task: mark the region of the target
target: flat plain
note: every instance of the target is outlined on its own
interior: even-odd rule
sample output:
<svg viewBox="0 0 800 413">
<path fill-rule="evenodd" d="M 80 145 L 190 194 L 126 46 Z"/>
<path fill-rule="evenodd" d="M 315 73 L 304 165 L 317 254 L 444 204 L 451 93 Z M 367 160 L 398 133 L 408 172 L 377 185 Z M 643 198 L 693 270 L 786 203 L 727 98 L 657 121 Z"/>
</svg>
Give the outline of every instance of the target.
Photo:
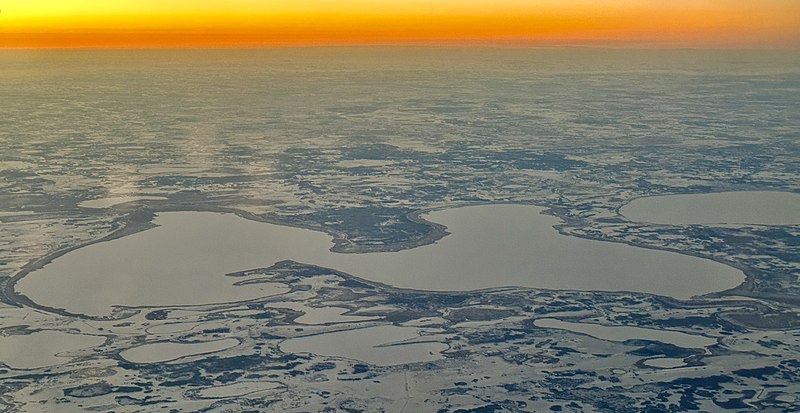
<svg viewBox="0 0 800 413">
<path fill-rule="evenodd" d="M 303 49 L 184 51 L 2 51 L 0 57 L 0 320 L 0 411 L 201 411 L 574 412 L 793 411 L 800 402 L 800 202 L 800 112 L 800 57 L 779 51 L 448 48 L 307 48 Z"/>
</svg>

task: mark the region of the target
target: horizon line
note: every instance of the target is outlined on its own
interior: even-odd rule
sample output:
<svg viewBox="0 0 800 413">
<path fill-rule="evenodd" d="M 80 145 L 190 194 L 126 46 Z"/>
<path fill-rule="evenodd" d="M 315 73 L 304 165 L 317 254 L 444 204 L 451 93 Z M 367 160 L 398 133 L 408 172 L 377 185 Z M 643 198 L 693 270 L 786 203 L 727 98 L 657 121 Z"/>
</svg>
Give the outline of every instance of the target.
<svg viewBox="0 0 800 413">
<path fill-rule="evenodd" d="M 365 41 L 300 41 L 236 43 L 232 42 L 207 43 L 197 42 L 156 43 L 134 42 L 127 44 L 80 43 L 73 45 L 67 43 L 53 44 L 39 44 L 3 45 L 0 34 L 0 51 L 19 50 L 237 50 L 309 48 L 371 48 L 375 47 L 398 48 L 437 48 L 532 49 L 610 49 L 685 50 L 800 51 L 800 44 L 789 43 L 781 44 L 745 44 L 710 42 L 706 44 L 693 44 L 685 42 L 672 42 L 613 40 L 609 39 L 598 40 L 527 41 L 496 39 L 400 39 Z"/>
</svg>

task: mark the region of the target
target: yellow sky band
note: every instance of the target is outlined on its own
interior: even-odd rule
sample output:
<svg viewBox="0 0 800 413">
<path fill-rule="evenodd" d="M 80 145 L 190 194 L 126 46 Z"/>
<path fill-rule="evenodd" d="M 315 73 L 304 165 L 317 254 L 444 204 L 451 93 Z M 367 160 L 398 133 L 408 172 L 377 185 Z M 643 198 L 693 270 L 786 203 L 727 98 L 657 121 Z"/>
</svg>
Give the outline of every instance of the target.
<svg viewBox="0 0 800 413">
<path fill-rule="evenodd" d="M 231 0 L 227 1 L 189 0 L 156 1 L 150 0 L 9 0 L 0 4 L 0 47 L 93 47 L 116 46 L 149 47 L 172 46 L 255 46 L 277 44 L 337 44 L 469 42 L 527 43 L 630 43 L 693 46 L 790 46 L 800 44 L 800 0 L 695 0 L 691 1 L 625 0 L 433 0 L 429 1 L 413 0 Z"/>
</svg>

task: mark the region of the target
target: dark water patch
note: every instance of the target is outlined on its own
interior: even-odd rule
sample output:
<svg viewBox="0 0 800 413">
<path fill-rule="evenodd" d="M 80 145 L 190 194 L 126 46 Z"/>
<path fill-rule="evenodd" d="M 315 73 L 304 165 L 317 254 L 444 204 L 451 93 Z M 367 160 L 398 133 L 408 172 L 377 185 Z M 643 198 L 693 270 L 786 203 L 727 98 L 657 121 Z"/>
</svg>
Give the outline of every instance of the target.
<svg viewBox="0 0 800 413">
<path fill-rule="evenodd" d="M 768 377 L 776 374 L 780 371 L 778 368 L 770 366 L 759 368 L 734 370 L 733 373 L 734 374 L 741 377 L 754 378 L 764 381 L 768 380 Z"/>
</svg>

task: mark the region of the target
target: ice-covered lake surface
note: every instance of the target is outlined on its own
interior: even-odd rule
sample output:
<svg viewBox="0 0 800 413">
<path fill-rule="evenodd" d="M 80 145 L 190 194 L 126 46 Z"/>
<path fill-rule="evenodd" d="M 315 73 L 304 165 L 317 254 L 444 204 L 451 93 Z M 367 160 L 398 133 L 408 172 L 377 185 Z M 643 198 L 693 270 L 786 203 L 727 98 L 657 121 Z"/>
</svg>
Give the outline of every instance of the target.
<svg viewBox="0 0 800 413">
<path fill-rule="evenodd" d="M 319 335 L 312 335 L 288 339 L 280 345 L 281 350 L 290 353 L 306 353 L 356 359 L 375 365 L 386 366 L 431 361 L 442 358 L 441 352 L 447 350 L 448 346 L 435 340 L 426 340 L 420 337 L 416 328 L 383 325 L 358 329 L 341 331 Z"/>
<path fill-rule="evenodd" d="M 218 352 L 235 346 L 240 343 L 234 339 L 224 339 L 211 341 L 186 343 L 166 342 L 151 343 L 131 348 L 120 353 L 120 356 L 126 360 L 136 363 L 155 363 L 171 361 L 190 356 Z"/>
<path fill-rule="evenodd" d="M 658 357 L 660 358 L 655 358 L 644 360 L 643 364 L 650 367 L 660 368 L 665 369 L 681 367 L 686 365 L 683 359 L 663 357 Z"/>
<path fill-rule="evenodd" d="M 609 326 L 592 323 L 568 322 L 555 319 L 546 318 L 537 320 L 533 323 L 538 327 L 558 329 L 580 333 L 604 340 L 623 342 L 629 340 L 649 340 L 672 344 L 676 346 L 687 348 L 702 348 L 716 344 L 717 340 L 701 335 L 689 334 L 677 331 L 661 330 L 628 326 Z"/>
<path fill-rule="evenodd" d="M 282 387 L 282 383 L 278 382 L 264 381 L 246 381 L 227 385 L 216 386 L 211 388 L 205 389 L 197 393 L 200 397 L 213 399 L 220 398 L 241 397 L 278 389 Z"/>
<path fill-rule="evenodd" d="M 699 194 L 679 194 L 638 198 L 621 208 L 620 213 L 631 221 L 673 225 L 704 224 L 729 224 L 800 225 L 800 193 L 769 191 L 737 191 Z"/>
<path fill-rule="evenodd" d="M 59 331 L 43 330 L 24 335 L 18 335 L 0 336 L 0 362 L 13 368 L 26 369 L 32 369 L 53 366 L 72 361 L 71 353 L 80 350 L 100 345 L 105 341 L 105 337 L 79 334 L 72 334 Z"/>
<path fill-rule="evenodd" d="M 76 313 L 98 315 L 106 314 L 115 306 L 195 305 L 252 299 L 287 291 L 282 285 L 266 283 L 237 287 L 236 278 L 223 276 L 228 273 L 273 265 L 278 261 L 289 260 L 330 268 L 366 279 L 399 287 L 423 290 L 460 291 L 510 286 L 575 290 L 636 291 L 682 298 L 733 288 L 744 280 L 741 270 L 706 259 L 615 243 L 590 240 L 559 234 L 553 227 L 560 220 L 542 213 L 543 207 L 521 205 L 482 205 L 435 211 L 425 216 L 429 220 L 446 225 L 451 234 L 433 244 L 396 252 L 345 254 L 331 252 L 330 236 L 322 232 L 246 220 L 236 215 L 202 212 L 172 212 L 160 214 L 155 221 L 158 227 L 115 240 L 93 244 L 66 254 L 22 279 L 17 286 L 18 290 L 39 304 Z"/>
</svg>

